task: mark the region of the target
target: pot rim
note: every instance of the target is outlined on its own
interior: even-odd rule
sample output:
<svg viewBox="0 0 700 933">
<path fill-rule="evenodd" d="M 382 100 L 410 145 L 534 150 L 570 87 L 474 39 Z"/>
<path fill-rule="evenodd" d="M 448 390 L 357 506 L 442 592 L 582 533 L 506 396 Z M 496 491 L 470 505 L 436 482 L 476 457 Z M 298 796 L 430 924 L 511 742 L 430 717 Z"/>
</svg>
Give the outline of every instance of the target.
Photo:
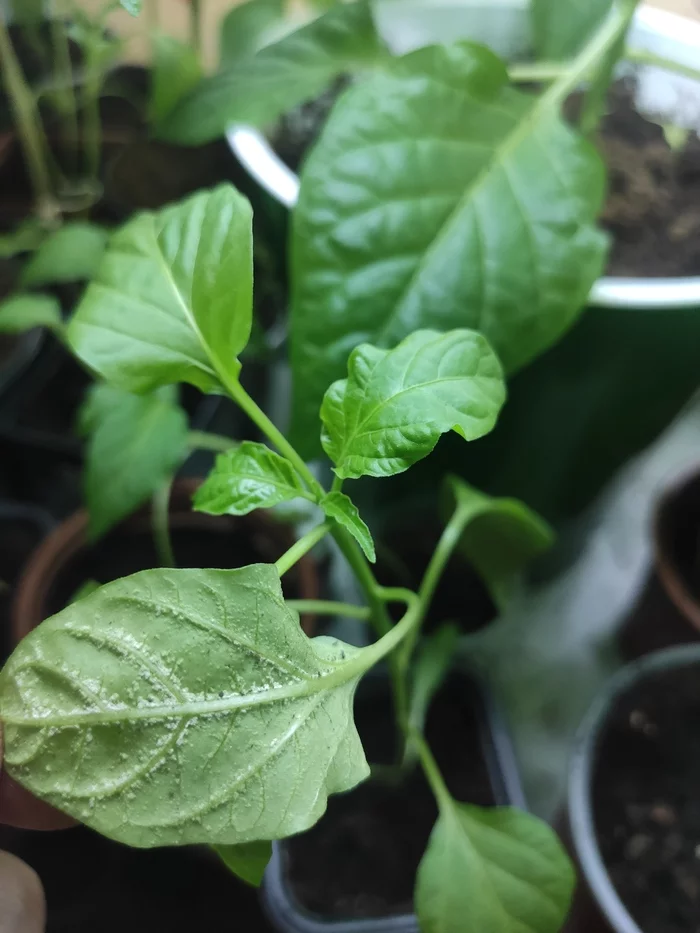
<svg viewBox="0 0 700 933">
<path fill-rule="evenodd" d="M 612 677 L 604 690 L 591 705 L 579 728 L 570 758 L 568 788 L 568 816 L 574 850 L 584 879 L 611 928 L 618 933 L 645 933 L 631 916 L 612 883 L 599 848 L 593 817 L 592 784 L 596 754 L 600 737 L 611 708 L 617 699 L 650 673 L 700 664 L 700 645 L 682 645 L 656 652 L 626 666 Z"/>
<path fill-rule="evenodd" d="M 700 306 L 700 276 L 664 277 L 651 278 L 603 276 L 594 284 L 588 299 L 588 305 L 603 308 L 631 308 L 639 310 L 694 308 Z M 251 126 L 237 125 L 227 130 L 226 137 L 229 147 L 252 178 L 269 194 L 283 206 L 292 209 L 297 203 L 300 186 L 300 177 L 280 159 L 264 135 Z M 700 51 L 700 25 L 689 18 L 655 8 L 639 7 L 635 16 L 635 24 L 659 35 L 663 40 Z M 518 7 L 522 5 L 512 0 L 507 0 L 501 5 Z"/>
</svg>

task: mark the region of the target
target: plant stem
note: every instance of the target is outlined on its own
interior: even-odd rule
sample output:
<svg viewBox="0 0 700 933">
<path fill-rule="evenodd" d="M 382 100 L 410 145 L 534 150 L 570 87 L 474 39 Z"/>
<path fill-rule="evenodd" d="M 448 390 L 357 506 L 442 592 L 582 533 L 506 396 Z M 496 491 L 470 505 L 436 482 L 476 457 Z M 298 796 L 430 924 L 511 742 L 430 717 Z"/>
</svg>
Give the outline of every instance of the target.
<svg viewBox="0 0 700 933">
<path fill-rule="evenodd" d="M 423 770 L 430 785 L 441 811 L 444 812 L 452 809 L 454 801 L 445 783 L 437 763 L 428 744 L 421 733 L 417 730 L 411 730 L 410 738 L 418 752 Z"/>
<path fill-rule="evenodd" d="M 287 572 L 307 553 L 318 543 L 323 539 L 330 529 L 329 523 L 323 523 L 313 529 L 301 538 L 280 558 L 276 561 L 275 565 L 281 577 Z"/>
<path fill-rule="evenodd" d="M 27 166 L 37 205 L 37 210 L 41 219 L 48 223 L 55 222 L 58 216 L 58 206 L 53 195 L 47 160 L 48 147 L 33 93 L 27 84 L 17 57 L 4 19 L 0 16 L 0 69 L 27 161 Z"/>
<path fill-rule="evenodd" d="M 187 438 L 187 444 L 190 449 L 195 450 L 197 449 L 223 453 L 231 451 L 239 446 L 239 442 L 223 435 L 215 434 L 203 431 L 189 431 Z"/>
<path fill-rule="evenodd" d="M 333 615 L 366 620 L 370 618 L 371 610 L 367 607 L 339 602 L 322 600 L 286 600 L 286 606 L 302 614 Z"/>
<path fill-rule="evenodd" d="M 156 549 L 161 567 L 168 568 L 176 568 L 176 563 L 169 528 L 169 506 L 173 476 L 154 494 L 152 501 L 152 527 Z"/>
<path fill-rule="evenodd" d="M 93 53 L 88 48 L 87 55 L 87 65 L 83 95 L 84 117 L 84 138 L 86 165 L 87 174 L 89 179 L 98 181 L 100 173 L 102 130 L 100 107 L 100 93 L 102 77 Z"/>
<path fill-rule="evenodd" d="M 55 2 L 51 22 L 52 46 L 53 45 L 55 73 L 61 97 L 61 114 L 65 122 L 71 154 L 71 161 L 74 167 L 77 161 L 77 150 L 80 134 L 77 102 L 74 84 L 73 68 L 65 23 L 59 15 L 60 11 Z"/>
<path fill-rule="evenodd" d="M 571 62 L 533 62 L 532 63 L 512 64 L 508 70 L 509 77 L 512 83 L 544 83 L 557 80 L 571 68 Z"/>
<path fill-rule="evenodd" d="M 624 54 L 624 59 L 636 64 L 654 66 L 695 80 L 700 82 L 700 69 L 680 63 L 672 59 L 667 58 L 642 49 L 627 48 Z"/>
</svg>

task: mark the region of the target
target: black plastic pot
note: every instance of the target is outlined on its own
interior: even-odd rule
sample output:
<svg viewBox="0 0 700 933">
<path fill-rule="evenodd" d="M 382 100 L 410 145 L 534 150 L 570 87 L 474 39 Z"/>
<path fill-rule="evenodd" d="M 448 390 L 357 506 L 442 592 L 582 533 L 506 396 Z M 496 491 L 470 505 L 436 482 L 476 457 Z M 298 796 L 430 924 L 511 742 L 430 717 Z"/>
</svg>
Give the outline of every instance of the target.
<svg viewBox="0 0 700 933">
<path fill-rule="evenodd" d="M 568 811 L 570 835 L 574 855 L 579 865 L 582 879 L 595 906 L 598 917 L 594 919 L 589 914 L 580 918 L 573 916 L 569 929 L 574 933 L 588 933 L 595 929 L 608 928 L 615 933 L 644 933 L 623 902 L 612 881 L 600 849 L 594 818 L 593 787 L 601 744 L 609 718 L 619 700 L 646 678 L 663 672 L 693 666 L 700 668 L 700 646 L 694 645 L 670 648 L 645 657 L 619 671 L 610 681 L 606 689 L 597 699 L 590 709 L 581 726 L 571 760 L 568 793 Z"/>
<path fill-rule="evenodd" d="M 263 907 L 274 928 L 282 933 L 419 933 L 418 921 L 414 913 L 374 918 L 355 918 L 349 919 L 329 918 L 311 912 L 299 903 L 288 876 L 288 869 L 292 855 L 288 842 L 274 844 L 272 859 L 266 873 L 262 893 Z M 446 688 L 475 697 L 474 717 L 478 725 L 478 743 L 491 788 L 494 805 L 512 805 L 525 809 L 525 801 L 511 741 L 504 723 L 489 692 L 472 677 L 462 673 L 453 673 L 447 683 Z M 372 716 L 380 702 L 388 703 L 389 690 L 387 680 L 369 676 L 360 688 L 356 702 L 356 720 L 368 754 L 371 759 L 361 721 L 362 706 L 368 706 Z M 460 737 L 455 735 L 454 739 L 458 744 Z"/>
</svg>

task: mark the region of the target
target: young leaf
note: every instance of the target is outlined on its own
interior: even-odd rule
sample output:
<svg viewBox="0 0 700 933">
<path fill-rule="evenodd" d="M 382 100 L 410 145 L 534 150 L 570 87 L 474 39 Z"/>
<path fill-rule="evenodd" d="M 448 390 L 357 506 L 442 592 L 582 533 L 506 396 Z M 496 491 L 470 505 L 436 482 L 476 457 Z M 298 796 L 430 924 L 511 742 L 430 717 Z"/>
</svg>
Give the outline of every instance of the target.
<svg viewBox="0 0 700 933">
<path fill-rule="evenodd" d="M 227 867 L 240 878 L 252 886 L 258 887 L 262 882 L 264 874 L 272 854 L 272 843 L 268 840 L 240 845 L 218 846 L 213 847 Z"/>
<path fill-rule="evenodd" d="M 224 18 L 221 26 L 220 43 L 220 65 L 225 68 L 232 66 L 256 53 L 264 41 L 265 36 L 283 19 L 283 0 L 247 0 L 233 7 Z"/>
<path fill-rule="evenodd" d="M 368 0 L 356 0 L 350 3 L 340 3 L 310 24 L 265 47 L 255 55 L 201 82 L 181 103 L 166 122 L 160 134 L 168 141 L 186 145 L 198 145 L 222 136 L 231 125 L 241 123 L 263 126 L 274 121 L 284 112 L 322 92 L 337 75 L 368 66 L 384 59 L 386 53 L 376 34 Z"/>
<path fill-rule="evenodd" d="M 59 333 L 63 332 L 63 322 L 60 305 L 57 299 L 51 296 L 42 294 L 17 294 L 0 304 L 0 332 L 11 333 L 19 333 L 37 327 L 46 327 Z"/>
<path fill-rule="evenodd" d="M 25 266 L 21 278 L 22 285 L 27 288 L 38 288 L 47 285 L 84 281 L 90 280 L 97 270 L 102 259 L 107 241 L 107 232 L 102 228 L 93 224 L 81 222 L 67 224 L 45 239 Z"/>
<path fill-rule="evenodd" d="M 200 80 L 203 72 L 197 52 L 193 47 L 164 34 L 158 34 L 153 37 L 154 60 L 153 64 L 151 97 L 149 104 L 149 116 L 152 123 L 156 128 L 162 123 L 180 101 Z"/>
<path fill-rule="evenodd" d="M 370 530 L 362 519 L 357 508 L 349 497 L 341 492 L 336 491 L 330 493 L 324 497 L 320 504 L 326 515 L 336 521 L 352 534 L 361 547 L 368 560 L 373 563 L 377 561 L 374 543 Z"/>
<path fill-rule="evenodd" d="M 131 15 L 136 17 L 141 12 L 142 4 L 142 0 L 118 0 L 119 5 Z"/>
<path fill-rule="evenodd" d="M 5 767 L 27 789 L 110 838 L 137 847 L 195 843 L 234 845 L 287 836 L 308 829 L 324 812 L 328 794 L 349 790 L 369 774 L 353 718 L 353 698 L 358 678 L 357 650 L 327 637 L 309 640 L 300 629 L 298 616 L 286 607 L 275 565 L 255 565 L 237 570 L 149 570 L 109 584 L 48 620 L 21 642 L 0 674 L 0 714 L 4 725 Z"/>
<path fill-rule="evenodd" d="M 244 515 L 258 508 L 266 508 L 301 497 L 309 498 L 309 494 L 300 479 L 291 463 L 261 443 L 245 441 L 236 449 L 217 456 L 215 466 L 194 497 L 195 510 L 215 515 Z"/>
<path fill-rule="evenodd" d="M 582 47 L 612 8 L 613 0 L 569 0 L 565 4 L 559 0 L 531 0 L 531 9 L 532 32 L 538 59 L 555 62 L 563 61 L 574 56 Z"/>
<path fill-rule="evenodd" d="M 342 478 L 357 478 L 363 475 L 390 476 L 404 471 L 431 452 L 441 434 L 454 430 L 466 440 L 475 440 L 492 430 L 506 396 L 500 364 L 484 337 L 474 331 L 456 330 L 443 334 L 428 329 L 414 332 L 391 351 L 381 350 L 366 344 L 355 348 L 348 361 L 348 378 L 334 383 L 327 391 L 321 408 L 323 448 L 335 464 L 335 473 Z"/>
<path fill-rule="evenodd" d="M 557 933 L 561 928 L 570 904 L 575 880 L 574 871 L 558 838 L 550 827 L 527 813 L 508 808 L 484 809 L 452 801 L 443 807 L 418 870 L 415 897 L 416 910 L 422 933 Z"/>
<path fill-rule="evenodd" d="M 428 709 L 435 694 L 442 684 L 453 661 L 460 634 L 459 628 L 454 624 L 446 624 L 433 634 L 423 638 L 412 667 L 412 683 L 409 713 L 409 724 L 416 732 L 423 733 Z"/>
<path fill-rule="evenodd" d="M 464 527 L 458 547 L 466 560 L 476 568 L 486 584 L 497 607 L 502 611 L 508 604 L 519 575 L 532 560 L 550 548 L 555 536 L 552 528 L 539 516 L 519 500 L 508 498 L 493 498 L 480 492 L 456 476 L 450 476 L 447 482 L 449 492 L 454 503 L 454 509 L 459 510 L 464 519 Z"/>
<path fill-rule="evenodd" d="M 293 216 L 292 245 L 291 358 L 294 378 L 293 439 L 303 456 L 315 456 L 313 427 L 324 390 L 341 375 L 348 349 L 365 340 L 381 347 L 390 347 L 417 328 L 474 328 L 486 336 L 509 373 L 523 366 L 560 338 L 575 320 L 603 266 L 606 238 L 594 225 L 604 195 L 604 168 L 595 148 L 560 120 L 559 86 L 539 97 L 511 89 L 505 65 L 487 49 L 464 42 L 414 51 L 354 86 L 338 101 L 303 169 L 299 201 Z"/>
<path fill-rule="evenodd" d="M 218 389 L 222 380 L 236 380 L 241 366 L 236 356 L 244 349 L 250 333 L 252 314 L 252 224 L 250 204 L 231 186 L 226 185 L 196 194 L 182 203 L 136 217 L 112 237 L 97 276 L 89 286 L 68 328 L 68 338 L 76 354 L 108 381 L 128 391 L 140 393 L 177 382 L 190 382 L 205 392 Z"/>
<path fill-rule="evenodd" d="M 178 403 L 176 389 L 166 387 L 146 395 L 134 395 L 107 385 L 98 385 L 91 390 L 80 417 L 82 428 L 90 434 L 84 478 L 86 502 L 90 518 L 89 531 L 92 539 L 98 538 L 148 500 L 166 481 L 180 464 L 187 444 L 188 418 Z"/>
</svg>

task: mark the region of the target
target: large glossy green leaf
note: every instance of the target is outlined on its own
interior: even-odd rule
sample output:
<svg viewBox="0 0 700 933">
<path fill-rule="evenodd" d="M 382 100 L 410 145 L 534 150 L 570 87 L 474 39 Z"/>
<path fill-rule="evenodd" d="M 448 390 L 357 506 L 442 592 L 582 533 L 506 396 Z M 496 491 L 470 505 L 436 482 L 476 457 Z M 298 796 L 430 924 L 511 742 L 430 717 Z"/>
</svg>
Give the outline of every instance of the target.
<svg viewBox="0 0 700 933">
<path fill-rule="evenodd" d="M 69 325 L 69 340 L 76 354 L 108 381 L 131 392 L 145 392 L 169 383 L 189 382 L 205 391 L 219 389 L 222 380 L 235 381 L 241 366 L 237 358 L 248 341 L 252 317 L 252 225 L 250 204 L 232 186 L 224 185 L 213 190 L 201 192 L 174 206 L 137 216 L 113 236 L 99 270 Z"/>
<path fill-rule="evenodd" d="M 356 0 L 350 3 L 340 3 L 310 24 L 263 49 L 255 55 L 203 81 L 177 107 L 161 131 L 162 136 L 172 142 L 188 145 L 197 145 L 219 137 L 233 124 L 240 123 L 263 126 L 275 120 L 284 112 L 322 92 L 335 76 L 369 66 L 385 57 L 386 53 L 376 34 L 367 0 Z"/>
<path fill-rule="evenodd" d="M 195 510 L 215 515 L 244 515 L 258 508 L 269 508 L 280 503 L 303 497 L 312 499 L 291 463 L 263 444 L 245 441 L 236 449 L 217 456 L 215 466 L 197 492 L 194 499 Z"/>
<path fill-rule="evenodd" d="M 558 88 L 539 97 L 510 88 L 504 64 L 486 48 L 466 43 L 417 50 L 353 87 L 338 102 L 302 172 L 300 198 L 293 217 L 291 355 L 294 379 L 293 441 L 306 456 L 315 454 L 312 428 L 323 392 L 341 374 L 348 351 L 362 340 L 389 347 L 417 328 L 473 327 L 486 335 L 509 372 L 520 368 L 553 343 L 572 325 L 604 263 L 605 237 L 593 225 L 605 192 L 603 165 L 593 147 L 560 120 Z"/>
<path fill-rule="evenodd" d="M 60 333 L 63 329 L 63 321 L 60 305 L 57 299 L 52 296 L 41 294 L 17 294 L 0 303 L 0 332 L 13 333 L 19 333 L 35 327 L 46 327 Z"/>
<path fill-rule="evenodd" d="M 357 508 L 350 498 L 342 492 L 334 491 L 325 496 L 319 504 L 327 516 L 333 519 L 349 532 L 360 545 L 367 559 L 373 563 L 377 560 L 374 543 L 371 532 L 361 517 Z"/>
<path fill-rule="evenodd" d="M 163 34 L 158 34 L 153 37 L 153 60 L 151 94 L 149 105 L 149 118 L 155 127 L 161 124 L 185 95 L 198 83 L 202 76 L 202 68 L 197 51 L 190 45 Z"/>
<path fill-rule="evenodd" d="M 262 882 L 265 871 L 272 854 L 272 845 L 270 841 L 262 841 L 234 846 L 214 846 L 215 850 L 229 869 L 249 884 L 258 887 Z"/>
<path fill-rule="evenodd" d="M 89 530 L 92 538 L 99 537 L 149 499 L 166 481 L 180 464 L 186 450 L 188 426 L 187 415 L 178 403 L 176 390 L 172 387 L 166 387 L 146 395 L 135 395 L 107 385 L 98 385 L 92 389 L 81 414 L 82 425 L 89 435 L 84 481 L 85 496 L 90 518 Z"/>
<path fill-rule="evenodd" d="M 450 476 L 447 484 L 454 511 L 458 512 L 463 525 L 459 548 L 466 560 L 475 567 L 485 582 L 497 607 L 503 611 L 509 602 L 520 575 L 530 562 L 550 548 L 554 540 L 554 532 L 546 522 L 523 503 L 513 498 L 493 498 L 482 493 L 456 476 Z"/>
<path fill-rule="evenodd" d="M 354 649 L 332 639 L 308 639 L 300 629 L 298 616 L 285 606 L 275 565 L 255 565 L 238 570 L 151 570 L 111 583 L 52 617 L 22 641 L 0 674 L 0 712 L 4 725 L 5 765 L 9 773 L 35 794 L 111 838 L 138 847 L 193 843 L 234 845 L 282 837 L 305 830 L 323 814 L 328 794 L 348 790 L 368 775 L 368 768 L 353 720 L 353 697 L 359 673 Z"/>
<path fill-rule="evenodd" d="M 416 909 L 422 933 L 556 933 L 560 930 L 570 904 L 575 878 L 573 869 L 553 829 L 528 814 L 511 808 L 484 809 L 452 801 L 443 806 L 418 872 L 415 899 Z"/>
<path fill-rule="evenodd" d="M 22 286 L 29 288 L 37 288 L 51 284 L 76 282 L 90 279 L 95 273 L 101 261 L 107 241 L 107 231 L 96 225 L 83 222 L 76 222 L 63 226 L 44 241 L 24 267 L 21 278 Z"/>
<path fill-rule="evenodd" d="M 229 67 L 256 53 L 265 42 L 266 36 L 281 22 L 284 12 L 283 0 L 247 0 L 232 7 L 222 21 L 220 33 L 220 63 L 222 67 Z"/>
<path fill-rule="evenodd" d="M 456 330 L 443 334 L 428 329 L 414 332 L 392 350 L 381 350 L 369 345 L 363 345 L 354 350 L 348 361 L 348 378 L 334 383 L 325 395 L 321 409 L 323 448 L 335 464 L 335 473 L 343 479 L 364 476 L 389 476 L 402 472 L 431 452 L 442 433 L 454 431 L 466 440 L 475 440 L 492 430 L 506 396 L 500 364 L 485 338 L 471 330 Z"/>
<path fill-rule="evenodd" d="M 540 59 L 556 62 L 566 60 L 577 53 L 612 8 L 613 0 L 534 0 L 530 0 L 532 31 L 536 51 Z"/>
</svg>

